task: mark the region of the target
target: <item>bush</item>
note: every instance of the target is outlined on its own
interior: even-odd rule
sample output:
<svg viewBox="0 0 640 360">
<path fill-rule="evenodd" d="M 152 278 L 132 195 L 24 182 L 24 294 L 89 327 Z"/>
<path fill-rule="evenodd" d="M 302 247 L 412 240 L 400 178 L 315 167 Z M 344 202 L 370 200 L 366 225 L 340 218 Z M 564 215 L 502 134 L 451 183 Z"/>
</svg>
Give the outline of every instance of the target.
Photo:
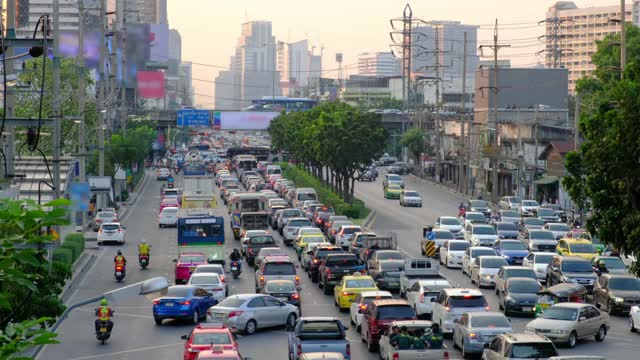
<svg viewBox="0 0 640 360">
<path fill-rule="evenodd" d="M 77 245 L 79 248 L 81 254 L 85 249 L 85 238 L 83 234 L 77 233 L 73 233 L 69 234 L 65 237 L 64 242 L 65 243 L 69 242 L 79 244 Z"/>
<path fill-rule="evenodd" d="M 76 263 L 74 262 L 79 258 L 82 253 L 81 245 L 76 242 L 71 241 L 73 242 L 63 242 L 63 244 L 59 247 L 69 249 L 72 251 L 72 263 Z"/>
<path fill-rule="evenodd" d="M 122 190 L 120 197 L 120 198 L 122 202 L 126 202 L 129 198 L 129 192 L 126 190 Z"/>
<path fill-rule="evenodd" d="M 53 261 L 63 263 L 69 266 L 73 264 L 73 250 L 69 248 L 66 248 L 61 246 L 54 249 L 52 253 L 52 257 Z"/>
</svg>

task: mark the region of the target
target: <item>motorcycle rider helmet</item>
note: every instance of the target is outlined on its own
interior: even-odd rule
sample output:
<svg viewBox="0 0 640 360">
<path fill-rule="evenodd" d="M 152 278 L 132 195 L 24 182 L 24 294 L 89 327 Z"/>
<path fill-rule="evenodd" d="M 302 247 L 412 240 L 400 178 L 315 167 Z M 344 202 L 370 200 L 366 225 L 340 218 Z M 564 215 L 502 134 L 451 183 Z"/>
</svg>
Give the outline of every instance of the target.
<svg viewBox="0 0 640 360">
<path fill-rule="evenodd" d="M 141 241 L 144 245 L 145 244 L 147 243 L 146 239 L 142 239 Z"/>
<path fill-rule="evenodd" d="M 108 305 L 108 301 L 107 300 L 103 298 L 100 302 L 101 307 L 102 306 L 106 306 Z"/>
<path fill-rule="evenodd" d="M 117 250 L 117 255 L 122 255 L 122 251 L 121 250 Z"/>
</svg>

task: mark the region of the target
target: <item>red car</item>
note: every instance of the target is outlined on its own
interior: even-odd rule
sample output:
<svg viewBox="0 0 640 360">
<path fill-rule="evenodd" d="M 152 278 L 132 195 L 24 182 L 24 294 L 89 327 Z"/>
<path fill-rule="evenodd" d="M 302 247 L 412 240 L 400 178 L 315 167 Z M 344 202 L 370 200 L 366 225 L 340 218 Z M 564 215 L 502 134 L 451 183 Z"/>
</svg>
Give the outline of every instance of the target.
<svg viewBox="0 0 640 360">
<path fill-rule="evenodd" d="M 243 358 L 237 350 L 219 350 L 216 349 L 212 350 L 205 350 L 197 354 L 196 360 L 250 360 L 250 358 L 246 357 Z"/>
<path fill-rule="evenodd" d="M 197 266 L 200 265 L 207 264 L 206 256 L 202 253 L 195 252 L 193 253 L 185 253 L 181 254 L 176 264 L 175 271 L 175 280 L 176 284 L 182 283 L 186 284 L 190 278 L 191 275 Z"/>
<path fill-rule="evenodd" d="M 169 207 L 175 207 L 179 208 L 180 206 L 180 204 L 177 198 L 172 198 L 166 197 L 162 199 L 159 209 L 159 213 L 161 213 L 164 208 Z"/>
<path fill-rule="evenodd" d="M 235 335 L 231 333 L 230 329 L 221 324 L 214 324 L 200 323 L 193 329 L 189 335 L 182 336 L 182 339 L 186 341 L 184 345 L 184 360 L 194 360 L 200 351 L 211 350 L 216 347 L 217 351 L 224 350 L 233 350 L 238 349 L 238 344 Z"/>
<path fill-rule="evenodd" d="M 369 350 L 372 351 L 378 345 L 381 334 L 386 327 L 392 322 L 398 320 L 417 320 L 417 316 L 414 309 L 408 304 L 406 300 L 396 299 L 382 299 L 373 301 L 367 306 L 362 320 L 361 329 L 362 340 L 366 342 Z"/>
</svg>

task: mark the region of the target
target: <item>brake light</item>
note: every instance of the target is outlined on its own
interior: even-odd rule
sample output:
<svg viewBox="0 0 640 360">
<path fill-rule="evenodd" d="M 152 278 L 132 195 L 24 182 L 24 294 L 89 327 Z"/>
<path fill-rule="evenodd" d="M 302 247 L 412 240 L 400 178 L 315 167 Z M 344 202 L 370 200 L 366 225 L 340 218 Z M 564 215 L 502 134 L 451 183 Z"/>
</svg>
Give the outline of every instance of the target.
<svg viewBox="0 0 640 360">
<path fill-rule="evenodd" d="M 420 297 L 420 303 L 424 303 L 425 302 L 425 298 L 424 294 L 421 294 Z"/>
<path fill-rule="evenodd" d="M 367 305 L 365 304 L 361 304 L 359 307 L 359 309 L 363 311 L 367 309 Z"/>
<path fill-rule="evenodd" d="M 101 227 L 98 232 L 100 234 L 104 233 L 103 232 L 103 230 Z"/>
<path fill-rule="evenodd" d="M 394 353 L 392 357 L 393 360 L 399 360 L 399 355 L 398 353 Z"/>
<path fill-rule="evenodd" d="M 118 233 L 122 233 L 122 229 L 119 228 L 118 231 Z"/>
<path fill-rule="evenodd" d="M 336 230 L 332 230 L 332 234 L 335 234 L 333 235 L 337 234 L 337 231 Z"/>
<path fill-rule="evenodd" d="M 488 306 L 485 306 L 485 310 L 488 311 L 490 310 L 490 306 L 486 305 Z"/>
<path fill-rule="evenodd" d="M 448 312 L 452 309 L 448 306 L 447 306 L 443 308 L 445 309 L 444 310 L 447 312 Z"/>
<path fill-rule="evenodd" d="M 319 260 L 317 259 L 313 259 L 313 263 L 316 264 L 320 263 L 319 262 Z"/>
<path fill-rule="evenodd" d="M 469 337 L 472 338 L 476 338 L 477 336 L 477 334 L 473 333 L 469 333 Z"/>
<path fill-rule="evenodd" d="M 298 343 L 297 346 L 297 354 L 302 354 L 302 344 Z"/>
<path fill-rule="evenodd" d="M 301 297 L 297 294 L 292 294 L 291 297 L 292 300 L 299 300 L 300 298 Z"/>
<path fill-rule="evenodd" d="M 261 285 L 264 285 L 265 280 L 264 276 L 260 276 L 259 281 Z"/>
<path fill-rule="evenodd" d="M 187 300 L 188 301 L 183 301 L 178 304 L 182 305 L 190 305 L 191 303 L 191 301 Z"/>
<path fill-rule="evenodd" d="M 295 278 L 295 282 L 297 286 L 300 282 L 300 276 L 296 275 Z"/>
<path fill-rule="evenodd" d="M 224 275 L 220 275 L 220 279 L 222 282 L 226 282 L 225 276 Z"/>
<path fill-rule="evenodd" d="M 156 305 L 158 305 L 160 302 L 160 300 L 156 299 L 157 300 L 153 300 L 153 304 Z"/>
<path fill-rule="evenodd" d="M 354 294 L 350 292 L 345 291 L 343 292 L 342 293 L 343 296 L 347 296 L 354 295 Z"/>
<path fill-rule="evenodd" d="M 243 314 L 243 311 L 233 311 L 228 314 L 228 318 L 233 318 L 231 317 L 239 316 Z"/>
</svg>

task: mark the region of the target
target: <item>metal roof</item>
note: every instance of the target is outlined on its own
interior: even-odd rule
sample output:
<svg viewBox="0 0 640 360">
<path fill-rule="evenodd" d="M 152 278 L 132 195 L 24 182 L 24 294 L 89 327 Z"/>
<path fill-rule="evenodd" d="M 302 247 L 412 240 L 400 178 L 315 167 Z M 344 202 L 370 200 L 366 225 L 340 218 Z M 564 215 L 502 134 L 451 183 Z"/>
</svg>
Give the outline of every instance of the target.
<svg viewBox="0 0 640 360">
<path fill-rule="evenodd" d="M 52 185 L 53 163 L 49 158 L 46 164 L 42 157 L 26 157 L 22 156 L 14 161 L 15 175 L 24 175 L 24 177 L 16 177 L 14 180 L 19 190 L 19 199 L 31 199 L 35 201 L 40 200 L 41 204 L 55 199 L 54 192 L 45 182 Z M 72 173 L 75 163 L 74 159 L 65 157 L 60 159 L 60 197 L 65 197 L 67 187 L 72 178 Z"/>
</svg>

